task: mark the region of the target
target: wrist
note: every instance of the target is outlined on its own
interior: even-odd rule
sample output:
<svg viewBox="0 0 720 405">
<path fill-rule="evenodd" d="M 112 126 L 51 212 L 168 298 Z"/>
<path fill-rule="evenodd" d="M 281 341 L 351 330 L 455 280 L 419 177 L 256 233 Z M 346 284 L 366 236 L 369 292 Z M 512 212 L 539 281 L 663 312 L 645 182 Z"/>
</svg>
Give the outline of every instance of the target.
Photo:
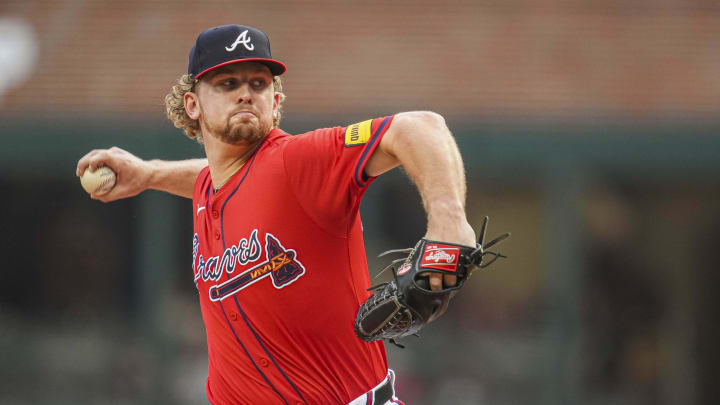
<svg viewBox="0 0 720 405">
<path fill-rule="evenodd" d="M 154 159 L 155 160 L 141 161 L 140 166 L 140 185 L 144 190 L 153 189 L 158 190 L 162 188 L 159 187 L 160 181 L 160 160 Z"/>
<path fill-rule="evenodd" d="M 427 231 L 425 238 L 432 240 L 454 243 L 474 247 L 476 243 L 476 239 L 474 231 L 467 220 L 464 207 L 460 201 L 447 201 L 428 205 L 427 209 L 428 215 Z"/>
</svg>

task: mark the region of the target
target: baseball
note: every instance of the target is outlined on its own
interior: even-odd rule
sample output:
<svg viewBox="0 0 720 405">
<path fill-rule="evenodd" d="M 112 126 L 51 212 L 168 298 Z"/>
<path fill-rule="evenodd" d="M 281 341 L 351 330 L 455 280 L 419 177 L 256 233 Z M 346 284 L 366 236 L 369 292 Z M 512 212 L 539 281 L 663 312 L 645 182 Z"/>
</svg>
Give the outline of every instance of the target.
<svg viewBox="0 0 720 405">
<path fill-rule="evenodd" d="M 116 175 L 114 171 L 108 167 L 103 166 L 98 168 L 94 172 L 89 169 L 91 168 L 86 169 L 80 179 L 82 187 L 90 194 L 101 195 L 110 191 L 116 183 Z"/>
</svg>

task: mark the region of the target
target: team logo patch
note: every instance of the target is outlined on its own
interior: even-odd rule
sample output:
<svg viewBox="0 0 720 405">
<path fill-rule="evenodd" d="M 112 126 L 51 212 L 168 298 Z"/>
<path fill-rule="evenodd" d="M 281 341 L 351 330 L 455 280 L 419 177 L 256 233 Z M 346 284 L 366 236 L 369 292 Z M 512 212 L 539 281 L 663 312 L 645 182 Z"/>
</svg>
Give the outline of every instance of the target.
<svg viewBox="0 0 720 405">
<path fill-rule="evenodd" d="M 426 244 L 424 250 L 420 265 L 420 267 L 455 272 L 457 267 L 459 256 L 460 248 L 456 246 L 437 244 Z"/>
<path fill-rule="evenodd" d="M 263 262 L 243 272 L 223 283 L 214 286 L 209 289 L 209 296 L 212 301 L 219 301 L 235 294 L 241 290 L 257 282 L 266 277 L 270 277 L 275 288 L 280 289 L 292 283 L 305 273 L 305 268 L 297 259 L 297 254 L 295 250 L 284 248 L 277 238 L 266 232 L 266 261 Z"/>
<path fill-rule="evenodd" d="M 365 121 L 348 126 L 345 133 L 345 146 L 348 147 L 366 144 L 371 136 L 371 128 L 372 120 L 367 120 Z"/>
<path fill-rule="evenodd" d="M 245 30 L 238 36 L 234 43 L 229 46 L 224 48 L 229 52 L 234 51 L 237 46 L 241 44 L 249 51 L 254 51 L 254 46 L 251 42 L 251 38 L 247 35 L 249 30 Z"/>
</svg>

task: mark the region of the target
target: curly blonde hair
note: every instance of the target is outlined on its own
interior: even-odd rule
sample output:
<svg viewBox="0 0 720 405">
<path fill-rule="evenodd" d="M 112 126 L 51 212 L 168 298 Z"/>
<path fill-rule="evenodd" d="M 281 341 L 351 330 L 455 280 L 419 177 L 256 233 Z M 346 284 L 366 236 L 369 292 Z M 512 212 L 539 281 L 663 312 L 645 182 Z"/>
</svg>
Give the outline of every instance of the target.
<svg viewBox="0 0 720 405">
<path fill-rule="evenodd" d="M 176 128 L 183 129 L 188 137 L 195 140 L 202 145 L 203 142 L 202 135 L 198 121 L 190 118 L 187 114 L 184 104 L 184 95 L 188 92 L 195 92 L 196 82 L 189 74 L 183 74 L 177 81 L 170 91 L 165 97 L 166 115 L 173 123 Z M 282 113 L 282 104 L 286 97 L 282 90 L 282 82 L 279 76 L 273 76 L 273 86 L 274 92 L 279 94 L 279 102 L 277 114 L 273 116 L 273 127 L 278 128 Z"/>
</svg>

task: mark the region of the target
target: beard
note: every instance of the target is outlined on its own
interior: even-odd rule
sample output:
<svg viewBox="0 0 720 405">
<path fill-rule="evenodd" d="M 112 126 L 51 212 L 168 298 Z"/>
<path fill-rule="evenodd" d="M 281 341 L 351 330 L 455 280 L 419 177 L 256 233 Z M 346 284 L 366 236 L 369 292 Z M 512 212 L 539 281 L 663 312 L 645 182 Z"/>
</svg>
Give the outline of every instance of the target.
<svg viewBox="0 0 720 405">
<path fill-rule="evenodd" d="M 266 136 L 270 131 L 270 125 L 260 120 L 253 121 L 251 118 L 244 117 L 239 120 L 233 120 L 232 114 L 222 123 L 215 124 L 208 123 L 208 128 L 212 134 L 224 143 L 236 145 L 237 144 L 245 144 L 252 145 Z"/>
</svg>

